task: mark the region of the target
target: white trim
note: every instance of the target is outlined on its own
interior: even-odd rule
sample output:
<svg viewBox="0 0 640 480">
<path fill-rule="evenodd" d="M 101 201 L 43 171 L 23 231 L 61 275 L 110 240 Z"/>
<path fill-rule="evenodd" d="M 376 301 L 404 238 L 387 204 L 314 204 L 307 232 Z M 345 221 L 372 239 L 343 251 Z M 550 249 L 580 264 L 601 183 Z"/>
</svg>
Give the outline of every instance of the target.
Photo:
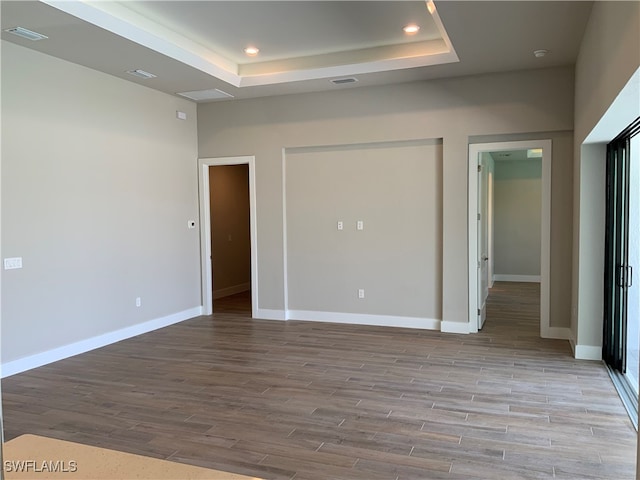
<svg viewBox="0 0 640 480">
<path fill-rule="evenodd" d="M 541 282 L 541 275 L 522 275 L 500 274 L 493 274 L 493 281 L 516 282 L 539 283 Z"/>
<path fill-rule="evenodd" d="M 591 360 L 602 361 L 602 346 L 582 345 L 577 344 L 574 348 L 574 358 L 582 360 Z"/>
<path fill-rule="evenodd" d="M 283 258 L 283 295 L 284 317 L 285 320 L 289 319 L 288 314 L 288 244 L 287 240 L 288 236 L 287 225 L 287 212 L 286 179 L 286 148 L 282 148 L 282 158 L 281 162 L 282 180 L 282 232 Z"/>
<path fill-rule="evenodd" d="M 571 332 L 570 328 L 566 327 L 550 327 L 546 330 L 546 334 L 542 338 L 556 339 L 567 340 L 571 340 Z"/>
<path fill-rule="evenodd" d="M 283 321 L 286 320 L 286 314 L 284 310 L 266 309 L 257 309 L 254 315 L 254 319 L 273 320 L 279 320 Z"/>
<path fill-rule="evenodd" d="M 190 309 L 152 320 L 130 326 L 63 346 L 8 362 L 2 365 L 1 377 L 3 378 L 80 354 L 133 337 L 202 315 L 202 307 L 198 306 Z"/>
<path fill-rule="evenodd" d="M 410 317 L 386 315 L 363 314 L 319 311 L 291 310 L 287 312 L 287 319 L 294 320 L 349 324 L 395 327 L 420 329 L 435 330 L 439 330 L 441 321 L 436 319 L 416 317 Z"/>
<path fill-rule="evenodd" d="M 201 273 L 201 290 L 203 315 L 209 315 L 213 313 L 212 271 L 211 264 L 211 231 L 209 197 L 210 193 L 209 184 L 209 167 L 213 166 L 234 165 L 240 165 L 247 164 L 249 168 L 249 197 L 250 219 L 251 253 L 251 281 L 252 317 L 256 317 L 258 305 L 258 287 L 257 228 L 255 162 L 255 156 L 239 156 L 235 157 L 198 158 L 199 195 L 200 227 Z"/>
<path fill-rule="evenodd" d="M 232 286 L 216 290 L 213 291 L 213 299 L 215 300 L 221 298 L 248 291 L 252 288 L 250 282 L 241 284 Z"/>
<path fill-rule="evenodd" d="M 539 148 L 543 149 L 542 166 L 541 229 L 540 282 L 540 336 L 544 338 L 553 338 L 549 336 L 550 308 L 549 300 L 550 294 L 550 233 L 551 211 L 551 180 L 552 146 L 551 140 L 529 140 L 523 141 L 471 144 L 469 146 L 468 175 L 468 283 L 468 331 L 474 334 L 477 330 L 477 255 L 477 167 L 479 154 L 483 152 L 491 152 L 509 150 L 521 150 Z"/>
<path fill-rule="evenodd" d="M 446 321 L 442 321 L 440 330 L 442 333 L 446 333 L 467 334 L 472 333 L 469 328 L 469 324 L 464 322 Z M 475 315 L 472 323 L 477 325 Z"/>
<path fill-rule="evenodd" d="M 72 2 L 64 0 L 42 0 L 48 5 L 152 50 L 221 80 L 237 88 L 259 85 L 269 85 L 286 82 L 310 80 L 384 71 L 388 71 L 458 62 L 459 59 L 435 8 L 430 9 L 432 18 L 445 46 L 443 48 L 438 40 L 434 45 L 427 44 L 418 54 L 373 60 L 365 57 L 350 63 L 338 62 L 332 65 L 310 68 L 291 66 L 288 70 L 250 74 L 242 74 L 242 64 L 231 61 L 181 34 L 155 22 L 117 2 Z M 423 7 L 427 10 L 426 1 Z"/>
</svg>

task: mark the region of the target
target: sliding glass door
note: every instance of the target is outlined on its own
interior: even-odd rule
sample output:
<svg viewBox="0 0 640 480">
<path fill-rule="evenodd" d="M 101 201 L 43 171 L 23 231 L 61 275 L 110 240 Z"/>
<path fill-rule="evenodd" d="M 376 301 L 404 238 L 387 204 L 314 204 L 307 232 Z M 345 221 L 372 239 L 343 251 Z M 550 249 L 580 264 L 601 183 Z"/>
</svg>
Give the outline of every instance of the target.
<svg viewBox="0 0 640 480">
<path fill-rule="evenodd" d="M 632 416 L 637 423 L 638 388 L 638 361 L 640 297 L 637 278 L 634 286 L 634 266 L 639 268 L 640 246 L 640 153 L 639 149 L 640 117 L 607 146 L 607 190 L 605 256 L 605 312 L 603 336 L 603 358 L 610 368 L 615 382 Z"/>
<path fill-rule="evenodd" d="M 637 397 L 639 391 L 640 337 L 640 134 L 631 138 L 629 161 L 630 165 L 629 206 L 629 228 L 628 251 L 628 263 L 630 267 L 630 276 L 628 280 L 627 305 L 627 336 L 626 341 L 627 353 L 626 370 L 625 374 Z M 631 269 L 635 268 L 635 272 Z"/>
</svg>

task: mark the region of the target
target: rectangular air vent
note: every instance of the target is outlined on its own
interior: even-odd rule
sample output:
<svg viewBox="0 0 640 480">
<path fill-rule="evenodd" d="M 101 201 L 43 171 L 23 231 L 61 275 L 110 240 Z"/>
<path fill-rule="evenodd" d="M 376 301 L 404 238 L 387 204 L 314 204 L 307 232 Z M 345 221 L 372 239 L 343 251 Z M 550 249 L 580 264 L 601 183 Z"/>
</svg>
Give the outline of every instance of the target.
<svg viewBox="0 0 640 480">
<path fill-rule="evenodd" d="M 156 78 L 157 76 L 151 73 L 138 69 L 134 69 L 136 70 L 130 70 L 125 73 L 141 78 L 146 79 Z"/>
<path fill-rule="evenodd" d="M 4 30 L 7 32 L 20 37 L 34 41 L 42 40 L 49 38 L 46 36 L 41 34 L 27 29 L 22 27 L 15 27 Z"/>
<path fill-rule="evenodd" d="M 210 89 L 208 90 L 192 91 L 182 92 L 178 92 L 177 94 L 190 99 L 197 101 L 215 100 L 222 99 L 233 98 L 233 95 L 230 94 L 218 89 Z"/>
<path fill-rule="evenodd" d="M 331 79 L 330 81 L 335 84 L 338 85 L 345 84 L 354 83 L 358 81 L 355 77 L 349 77 L 347 78 Z"/>
</svg>

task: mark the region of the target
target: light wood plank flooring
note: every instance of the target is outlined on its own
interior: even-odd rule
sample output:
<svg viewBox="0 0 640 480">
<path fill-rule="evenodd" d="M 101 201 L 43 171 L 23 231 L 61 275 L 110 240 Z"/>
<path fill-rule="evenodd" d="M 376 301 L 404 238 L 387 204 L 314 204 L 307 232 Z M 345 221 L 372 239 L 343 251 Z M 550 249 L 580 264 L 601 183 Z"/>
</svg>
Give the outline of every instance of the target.
<svg viewBox="0 0 640 480">
<path fill-rule="evenodd" d="M 492 290 L 485 329 L 476 335 L 457 335 L 428 331 L 319 323 L 251 320 L 245 293 L 217 302 L 214 317 L 201 317 L 2 380 L 6 438 L 31 433 L 269 479 L 321 480 L 334 479 L 398 480 L 403 479 L 635 479 L 636 434 L 601 363 L 573 360 L 568 342 L 539 339 L 537 285 L 497 283 Z"/>
</svg>

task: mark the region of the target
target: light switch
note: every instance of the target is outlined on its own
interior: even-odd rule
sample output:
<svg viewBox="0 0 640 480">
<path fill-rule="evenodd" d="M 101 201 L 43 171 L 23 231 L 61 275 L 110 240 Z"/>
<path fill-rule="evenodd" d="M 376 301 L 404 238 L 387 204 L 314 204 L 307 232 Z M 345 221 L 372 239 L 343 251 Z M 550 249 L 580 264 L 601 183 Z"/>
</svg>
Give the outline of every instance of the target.
<svg viewBox="0 0 640 480">
<path fill-rule="evenodd" d="M 357 230 L 363 230 L 364 226 L 364 222 L 362 220 L 358 220 L 360 221 L 357 221 Z"/>
<path fill-rule="evenodd" d="M 21 269 L 22 267 L 22 257 L 14 257 L 12 258 L 5 258 L 4 261 L 4 268 L 5 270 L 14 269 Z"/>
<path fill-rule="evenodd" d="M 343 231 L 343 223 L 342 221 L 338 221 L 337 224 L 337 230 L 341 231 L 342 229 Z"/>
<path fill-rule="evenodd" d="M 186 120 L 187 118 L 187 114 L 184 112 L 180 111 L 176 111 L 176 117 L 180 120 Z"/>
</svg>

